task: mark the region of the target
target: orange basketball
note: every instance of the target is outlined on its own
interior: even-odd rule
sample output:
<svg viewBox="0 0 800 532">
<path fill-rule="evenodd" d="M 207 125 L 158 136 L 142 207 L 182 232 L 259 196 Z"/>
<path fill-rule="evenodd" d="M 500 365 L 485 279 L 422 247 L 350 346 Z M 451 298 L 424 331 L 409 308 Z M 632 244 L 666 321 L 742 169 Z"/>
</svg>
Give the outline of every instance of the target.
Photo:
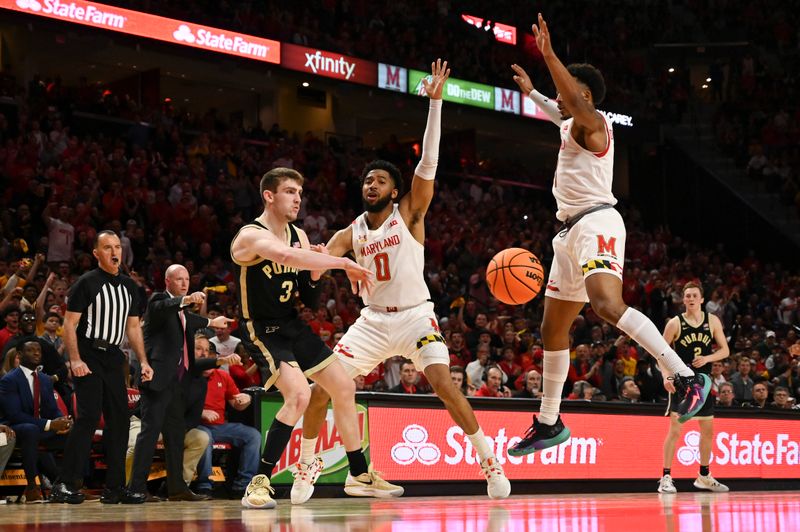
<svg viewBox="0 0 800 532">
<path fill-rule="evenodd" d="M 523 248 L 508 248 L 496 254 L 491 260 L 487 268 L 486 280 L 490 290 L 496 299 L 504 303 L 512 305 L 520 305 L 528 302 L 538 295 L 544 282 L 544 269 L 539 259 L 533 254 Z"/>
</svg>

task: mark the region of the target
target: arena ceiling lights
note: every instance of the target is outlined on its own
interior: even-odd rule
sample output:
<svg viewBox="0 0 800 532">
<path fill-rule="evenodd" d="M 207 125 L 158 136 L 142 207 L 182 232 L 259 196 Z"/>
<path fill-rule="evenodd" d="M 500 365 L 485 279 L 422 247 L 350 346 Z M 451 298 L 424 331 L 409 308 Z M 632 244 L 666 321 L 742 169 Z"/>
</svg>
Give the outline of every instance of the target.
<svg viewBox="0 0 800 532">
<path fill-rule="evenodd" d="M 132 35 L 155 39 L 171 43 L 279 65 L 285 68 L 351 83 L 356 83 L 403 93 L 420 94 L 421 80 L 427 73 L 398 66 L 374 62 L 314 48 L 309 48 L 150 14 L 82 0 L 0 0 L 0 8 Z M 455 103 L 547 121 L 547 116 L 528 98 L 517 91 L 450 77 L 445 88 L 444 99 Z M 510 44 L 516 44 L 516 28 L 497 23 L 484 23 L 483 19 L 467 15 L 461 15 L 465 21 L 479 28 L 492 29 L 497 40 Z M 628 127 L 633 127 L 633 118 L 627 115 L 602 111 L 612 123 Z"/>
</svg>

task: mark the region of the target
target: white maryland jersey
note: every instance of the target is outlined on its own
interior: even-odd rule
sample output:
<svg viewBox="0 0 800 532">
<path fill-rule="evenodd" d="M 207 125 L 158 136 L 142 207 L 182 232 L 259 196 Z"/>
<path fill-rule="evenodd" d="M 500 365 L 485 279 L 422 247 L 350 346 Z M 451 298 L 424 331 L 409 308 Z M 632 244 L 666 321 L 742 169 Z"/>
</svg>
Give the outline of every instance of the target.
<svg viewBox="0 0 800 532">
<path fill-rule="evenodd" d="M 612 126 L 601 113 L 606 128 L 608 141 L 605 151 L 594 153 L 580 146 L 570 133 L 574 120 L 571 118 L 562 122 L 560 129 L 561 143 L 553 186 L 553 193 L 556 200 L 558 210 L 556 216 L 559 220 L 564 221 L 587 209 L 600 204 L 616 205 L 617 201 L 612 192 L 614 144 Z"/>
<path fill-rule="evenodd" d="M 371 295 L 363 296 L 364 304 L 385 307 L 410 307 L 423 303 L 431 297 L 424 281 L 424 246 L 415 239 L 408 229 L 400 213 L 398 204 L 394 204 L 393 212 L 377 230 L 369 230 L 365 212 L 353 222 L 352 233 L 352 243 L 357 263 L 375 273 L 374 284 Z"/>
</svg>

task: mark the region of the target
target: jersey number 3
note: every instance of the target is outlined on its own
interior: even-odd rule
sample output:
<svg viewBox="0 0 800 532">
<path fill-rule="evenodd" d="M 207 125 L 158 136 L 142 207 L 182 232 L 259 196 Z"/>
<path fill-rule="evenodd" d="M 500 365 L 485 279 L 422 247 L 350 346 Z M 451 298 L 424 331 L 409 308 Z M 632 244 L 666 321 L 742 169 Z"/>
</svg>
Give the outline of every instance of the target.
<svg viewBox="0 0 800 532">
<path fill-rule="evenodd" d="M 376 279 L 379 281 L 386 281 L 390 280 L 391 276 L 389 266 L 389 261 L 388 254 L 384 252 L 385 253 L 379 253 L 375 255 L 374 260 L 375 265 L 376 269 Z"/>
<path fill-rule="evenodd" d="M 294 285 L 292 281 L 288 280 L 282 283 L 281 288 L 286 291 L 279 297 L 279 302 L 283 303 L 287 302 L 292 296 Z"/>
</svg>

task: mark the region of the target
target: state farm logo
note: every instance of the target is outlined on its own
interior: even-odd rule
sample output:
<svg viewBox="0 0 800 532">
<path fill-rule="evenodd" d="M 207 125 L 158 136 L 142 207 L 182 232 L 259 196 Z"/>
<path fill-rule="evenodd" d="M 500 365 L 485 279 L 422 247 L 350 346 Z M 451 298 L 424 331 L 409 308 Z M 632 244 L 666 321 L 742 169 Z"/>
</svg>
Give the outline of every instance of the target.
<svg viewBox="0 0 800 532">
<path fill-rule="evenodd" d="M 320 72 L 339 75 L 348 80 L 355 74 L 356 63 L 347 61 L 343 55 L 337 58 L 325 56 L 319 49 L 314 53 L 304 52 L 306 60 L 305 67 L 310 69 L 315 74 Z"/>
<path fill-rule="evenodd" d="M 216 32 L 211 29 L 201 28 L 197 29 L 195 34 L 187 24 L 180 24 L 176 30 L 172 33 L 172 37 L 178 42 L 185 43 L 223 52 L 233 52 L 240 55 L 261 58 L 267 58 L 269 51 L 269 47 L 249 40 L 244 35 L 236 35 L 230 36 L 223 32 Z"/>
<path fill-rule="evenodd" d="M 21 9 L 30 10 L 36 12 L 41 11 L 42 7 L 41 3 L 36 0 L 17 0 L 16 5 Z"/>
<path fill-rule="evenodd" d="M 437 463 L 441 456 L 441 452 L 437 446 L 428 442 L 428 433 L 426 429 L 419 425 L 414 424 L 406 427 L 403 431 L 403 441 L 396 444 L 392 447 L 391 452 L 392 459 L 399 465 L 408 465 L 416 461 L 424 465 L 432 465 Z"/>
<path fill-rule="evenodd" d="M 177 41 L 181 42 L 194 43 L 196 39 L 190 28 L 186 24 L 181 24 L 177 30 L 173 32 L 173 36 Z"/>
<path fill-rule="evenodd" d="M 57 17 L 75 21 L 87 23 L 92 25 L 123 29 L 127 20 L 127 17 L 108 11 L 104 11 L 94 5 L 90 4 L 84 7 L 73 2 L 67 3 L 63 3 L 59 0 L 44 0 L 42 3 L 38 0 L 16 0 L 16 6 L 20 9 L 48 15 L 54 15 Z"/>
<path fill-rule="evenodd" d="M 700 433 L 697 431 L 689 431 L 684 437 L 685 446 L 678 449 L 677 454 L 678 461 L 683 465 L 688 466 L 699 462 L 699 453 Z"/>
</svg>

